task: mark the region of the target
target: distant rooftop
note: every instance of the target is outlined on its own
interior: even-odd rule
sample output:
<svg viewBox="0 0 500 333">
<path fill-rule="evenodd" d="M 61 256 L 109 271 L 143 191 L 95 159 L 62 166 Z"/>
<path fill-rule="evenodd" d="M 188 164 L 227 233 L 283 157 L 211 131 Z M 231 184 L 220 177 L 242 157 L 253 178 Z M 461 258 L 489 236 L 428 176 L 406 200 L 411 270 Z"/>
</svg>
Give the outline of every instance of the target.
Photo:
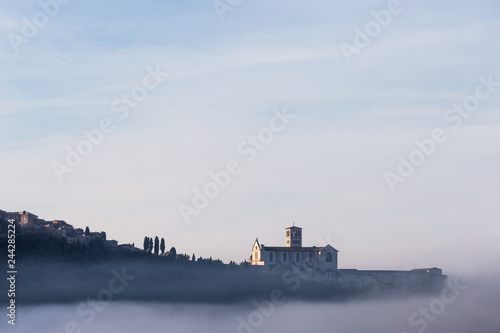
<svg viewBox="0 0 500 333">
<path fill-rule="evenodd" d="M 264 244 L 264 249 L 267 251 L 288 251 L 292 252 L 305 251 L 320 251 L 324 249 L 326 247 L 315 247 L 317 246 L 309 247 L 277 247 L 265 246 Z M 334 250 L 338 252 L 335 248 Z"/>
</svg>

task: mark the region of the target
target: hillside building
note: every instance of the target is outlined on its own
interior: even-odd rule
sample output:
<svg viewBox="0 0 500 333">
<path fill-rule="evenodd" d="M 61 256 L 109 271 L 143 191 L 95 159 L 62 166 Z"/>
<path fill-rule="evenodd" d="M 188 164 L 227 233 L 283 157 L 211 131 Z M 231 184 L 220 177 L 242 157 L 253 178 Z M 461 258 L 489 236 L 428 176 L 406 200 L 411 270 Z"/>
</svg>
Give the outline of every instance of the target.
<svg viewBox="0 0 500 333">
<path fill-rule="evenodd" d="M 284 271 L 292 271 L 302 278 L 324 281 L 331 283 L 336 283 L 357 288 L 365 288 L 374 287 L 381 288 L 406 287 L 414 289 L 425 289 L 430 287 L 442 285 L 447 277 L 442 274 L 442 270 L 435 267 L 431 268 L 415 269 L 409 271 L 397 270 L 372 270 L 338 269 L 338 251 L 330 245 L 307 247 L 302 247 L 302 228 L 294 226 L 285 229 L 285 247 L 260 245 L 258 238 L 255 240 L 249 262 L 253 267 L 275 272 Z"/>
<path fill-rule="evenodd" d="M 330 245 L 322 246 L 302 247 L 302 228 L 294 226 L 285 229 L 285 242 L 286 246 L 282 247 L 276 246 L 267 246 L 260 244 L 258 239 L 255 240 L 252 250 L 252 254 L 249 261 L 252 266 L 262 266 L 263 268 L 272 269 L 283 266 L 286 267 L 305 269 L 309 271 L 330 272 L 336 272 L 338 268 L 337 255 L 338 251 Z"/>
</svg>

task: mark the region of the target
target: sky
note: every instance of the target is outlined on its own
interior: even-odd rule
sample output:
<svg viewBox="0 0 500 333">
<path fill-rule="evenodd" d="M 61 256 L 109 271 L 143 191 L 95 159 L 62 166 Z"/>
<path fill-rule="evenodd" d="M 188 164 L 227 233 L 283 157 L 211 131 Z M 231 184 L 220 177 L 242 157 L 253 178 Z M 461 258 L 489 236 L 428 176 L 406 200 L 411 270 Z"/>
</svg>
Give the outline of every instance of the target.
<svg viewBox="0 0 500 333">
<path fill-rule="evenodd" d="M 313 1 L 111 1 L 4 1 L 0 3 L 0 185 L 0 209 L 11 211 L 27 210 L 47 220 L 62 219 L 78 227 L 107 232 L 108 238 L 141 246 L 145 236 L 165 237 L 167 249 L 175 245 L 177 252 L 240 262 L 248 258 L 256 236 L 263 245 L 285 246 L 285 228 L 294 224 L 303 228 L 303 246 L 332 244 L 339 252 L 339 268 L 407 269 L 438 266 L 446 273 L 476 273 L 500 268 L 499 185 L 500 93 L 498 1 Z M 210 175 L 219 175 L 219 185 Z"/>
</svg>

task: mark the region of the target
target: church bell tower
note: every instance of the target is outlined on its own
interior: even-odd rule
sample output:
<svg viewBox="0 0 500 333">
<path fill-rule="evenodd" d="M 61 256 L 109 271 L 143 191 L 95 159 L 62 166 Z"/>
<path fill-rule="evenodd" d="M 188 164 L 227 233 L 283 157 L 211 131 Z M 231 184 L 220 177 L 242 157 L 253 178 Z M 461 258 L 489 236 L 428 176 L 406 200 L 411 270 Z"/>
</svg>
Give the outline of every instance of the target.
<svg viewBox="0 0 500 333">
<path fill-rule="evenodd" d="M 286 247 L 302 247 L 302 228 L 294 226 L 285 229 L 286 231 Z"/>
</svg>

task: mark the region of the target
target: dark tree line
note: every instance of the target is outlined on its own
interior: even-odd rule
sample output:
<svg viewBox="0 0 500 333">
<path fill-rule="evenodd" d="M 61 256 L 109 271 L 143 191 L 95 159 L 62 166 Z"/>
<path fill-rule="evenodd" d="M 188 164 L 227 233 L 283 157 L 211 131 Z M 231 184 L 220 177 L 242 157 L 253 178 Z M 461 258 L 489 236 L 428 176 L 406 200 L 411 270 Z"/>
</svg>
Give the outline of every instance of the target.
<svg viewBox="0 0 500 333">
<path fill-rule="evenodd" d="M 25 230 L 20 226 L 16 224 L 16 255 L 24 260 L 31 259 L 36 260 L 41 258 L 59 260 L 64 260 L 69 259 L 73 261 L 97 261 L 101 260 L 135 258 L 142 258 L 146 260 L 165 260 L 172 263 L 196 265 L 197 266 L 224 266 L 222 261 L 217 259 L 198 257 L 193 253 L 191 257 L 186 254 L 178 254 L 175 247 L 171 247 L 169 251 L 166 251 L 166 243 L 164 238 L 154 237 L 145 237 L 143 244 L 144 251 L 140 251 L 136 252 L 118 248 L 113 248 L 106 243 L 106 233 L 101 231 L 101 236 L 92 240 L 88 244 L 80 243 L 68 243 L 66 238 L 47 232 L 29 230 Z M 8 222 L 0 218 L 0 254 L 5 254 L 7 250 L 6 241 L 7 243 Z M 90 230 L 86 226 L 85 233 L 90 235 Z M 232 262 L 229 267 L 236 266 Z"/>
<path fill-rule="evenodd" d="M 161 255 L 165 255 L 165 251 L 166 247 L 165 243 L 165 239 L 163 238 L 160 240 L 158 236 L 155 236 L 155 238 L 145 236 L 147 237 L 144 238 L 143 247 L 144 251 L 150 254 L 152 253 L 157 256 L 161 254 Z M 178 256 L 177 255 L 175 247 L 172 247 L 168 253 L 167 252 L 167 257 L 169 257 L 174 259 Z"/>
</svg>

